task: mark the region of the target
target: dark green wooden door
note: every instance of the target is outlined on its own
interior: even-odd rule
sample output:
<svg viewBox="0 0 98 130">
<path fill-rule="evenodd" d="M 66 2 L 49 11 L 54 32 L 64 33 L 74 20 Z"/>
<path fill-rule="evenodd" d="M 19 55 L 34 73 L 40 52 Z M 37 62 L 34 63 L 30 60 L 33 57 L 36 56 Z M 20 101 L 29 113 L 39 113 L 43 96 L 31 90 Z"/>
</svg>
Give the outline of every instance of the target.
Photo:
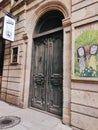
<svg viewBox="0 0 98 130">
<path fill-rule="evenodd" d="M 54 114 L 61 115 L 62 111 L 62 79 L 63 65 L 62 60 L 63 62 L 63 54 L 62 31 L 60 31 L 55 33 L 47 35 L 34 39 L 35 46 L 34 51 L 35 51 L 34 58 L 33 78 L 33 83 L 32 96 L 31 106 L 35 107 L 40 109 Z"/>
</svg>

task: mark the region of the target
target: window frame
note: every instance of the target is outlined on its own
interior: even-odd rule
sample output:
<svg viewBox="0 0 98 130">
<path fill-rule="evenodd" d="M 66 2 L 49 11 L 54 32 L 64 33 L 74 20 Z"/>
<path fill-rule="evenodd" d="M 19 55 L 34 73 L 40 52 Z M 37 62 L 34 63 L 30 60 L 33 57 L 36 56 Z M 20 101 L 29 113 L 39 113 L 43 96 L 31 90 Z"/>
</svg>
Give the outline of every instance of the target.
<svg viewBox="0 0 98 130">
<path fill-rule="evenodd" d="M 19 64 L 19 50 L 19 46 L 15 46 L 11 47 L 11 64 L 15 65 L 18 64 Z M 15 63 L 13 60 L 13 55 L 14 57 L 13 52 L 14 48 L 17 48 L 18 49 L 17 52 L 17 61 Z"/>
</svg>

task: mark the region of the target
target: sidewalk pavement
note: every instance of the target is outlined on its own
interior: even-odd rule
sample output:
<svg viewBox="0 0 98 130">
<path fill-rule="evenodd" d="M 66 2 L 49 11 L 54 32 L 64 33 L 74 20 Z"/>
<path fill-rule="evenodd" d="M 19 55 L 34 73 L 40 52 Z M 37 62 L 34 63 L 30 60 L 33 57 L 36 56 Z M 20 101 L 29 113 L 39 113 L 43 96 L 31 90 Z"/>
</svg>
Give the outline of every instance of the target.
<svg viewBox="0 0 98 130">
<path fill-rule="evenodd" d="M 10 104 L 6 103 L 2 101 L 0 101 L 0 117 L 5 116 L 17 116 L 21 118 L 21 122 L 17 125 L 13 127 L 5 129 L 0 129 L 1 130 L 72 130 L 71 128 L 67 126 L 62 124 L 61 120 L 57 118 L 41 112 L 28 108 L 24 109 L 19 108 Z"/>
</svg>

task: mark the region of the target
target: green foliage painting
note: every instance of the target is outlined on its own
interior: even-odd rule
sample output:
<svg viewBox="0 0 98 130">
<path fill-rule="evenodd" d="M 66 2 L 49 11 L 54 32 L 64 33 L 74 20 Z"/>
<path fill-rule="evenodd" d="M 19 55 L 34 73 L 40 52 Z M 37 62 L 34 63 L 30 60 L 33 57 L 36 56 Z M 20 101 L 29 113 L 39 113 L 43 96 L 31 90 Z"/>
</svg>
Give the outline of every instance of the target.
<svg viewBox="0 0 98 130">
<path fill-rule="evenodd" d="M 98 77 L 98 31 L 96 30 L 89 30 L 87 31 L 86 31 L 81 34 L 76 38 L 75 43 L 75 63 L 74 61 L 75 65 L 74 70 L 75 77 Z"/>
</svg>

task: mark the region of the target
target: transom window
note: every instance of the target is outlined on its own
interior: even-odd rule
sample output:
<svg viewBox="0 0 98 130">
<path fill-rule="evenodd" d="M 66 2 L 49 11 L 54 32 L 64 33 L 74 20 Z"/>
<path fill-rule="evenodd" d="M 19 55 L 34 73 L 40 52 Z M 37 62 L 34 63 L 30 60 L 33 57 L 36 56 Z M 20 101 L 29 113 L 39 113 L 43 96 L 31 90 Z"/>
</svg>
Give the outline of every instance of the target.
<svg viewBox="0 0 98 130">
<path fill-rule="evenodd" d="M 60 11 L 56 10 L 54 10 L 46 12 L 43 16 L 42 15 L 40 19 L 39 17 L 39 22 L 38 20 L 37 25 L 35 29 L 35 34 L 33 35 L 37 36 L 35 35 L 40 34 L 54 29 L 54 30 L 58 28 L 62 27 L 62 20 L 64 17 L 62 13 Z"/>
</svg>

